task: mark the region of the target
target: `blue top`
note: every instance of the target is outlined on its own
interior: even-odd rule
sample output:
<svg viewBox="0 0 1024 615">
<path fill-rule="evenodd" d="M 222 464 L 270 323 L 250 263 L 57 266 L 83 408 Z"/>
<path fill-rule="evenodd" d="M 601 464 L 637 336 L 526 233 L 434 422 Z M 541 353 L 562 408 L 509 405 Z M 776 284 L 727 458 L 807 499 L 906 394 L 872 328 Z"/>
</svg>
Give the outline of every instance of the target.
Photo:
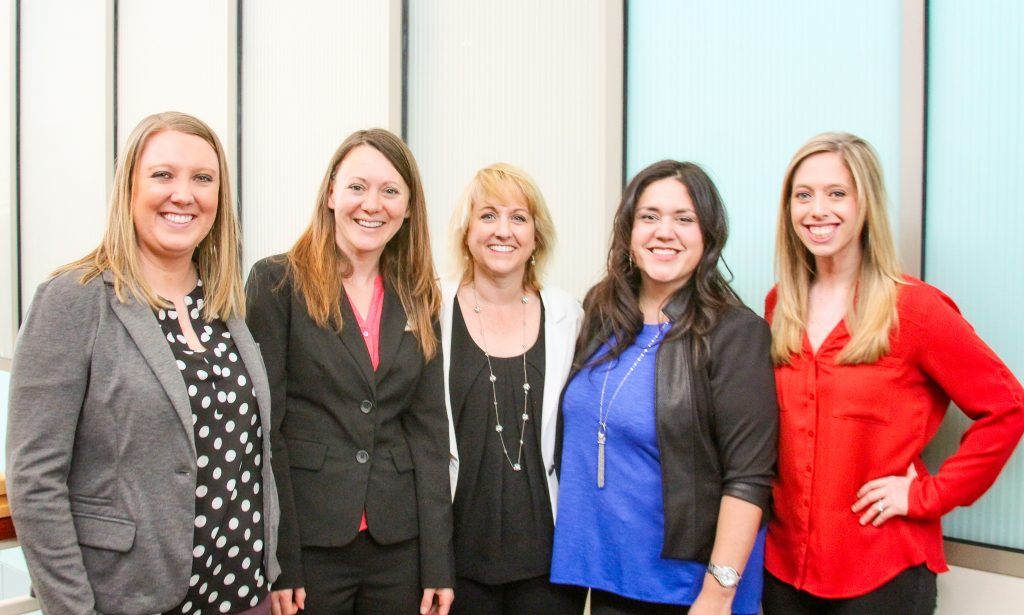
<svg viewBox="0 0 1024 615">
<path fill-rule="evenodd" d="M 658 335 L 658 325 L 645 325 L 634 343 L 615 361 L 580 371 L 567 386 L 563 402 L 564 435 L 557 519 L 551 571 L 552 582 L 595 588 L 644 602 L 689 605 L 696 599 L 704 581 L 706 563 L 661 558 L 664 539 L 664 512 L 660 455 L 657 439 L 654 401 L 657 342 L 626 380 L 612 403 L 613 394 L 645 347 Z M 759 610 L 762 587 L 764 532 L 760 530 L 732 606 L 734 613 L 755 614 Z M 597 489 L 598 421 L 602 386 L 608 373 L 605 398 L 607 434 L 605 450 L 605 488 Z M 598 350 L 598 355 L 608 352 L 607 345 Z"/>
</svg>

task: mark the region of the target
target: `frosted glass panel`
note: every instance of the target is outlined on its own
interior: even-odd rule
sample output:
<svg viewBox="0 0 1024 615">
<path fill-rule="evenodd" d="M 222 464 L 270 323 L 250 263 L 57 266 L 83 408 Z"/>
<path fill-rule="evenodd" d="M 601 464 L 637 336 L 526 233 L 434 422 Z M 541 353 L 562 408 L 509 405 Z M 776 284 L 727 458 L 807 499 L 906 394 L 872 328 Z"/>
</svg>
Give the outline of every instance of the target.
<svg viewBox="0 0 1024 615">
<path fill-rule="evenodd" d="M 782 176 L 789 158 L 802 143 L 815 134 L 831 129 L 853 132 L 871 141 L 883 159 L 890 195 L 899 195 L 901 3 L 885 0 L 850 2 L 732 0 L 726 3 L 701 0 L 635 0 L 628 3 L 626 149 L 628 177 L 650 163 L 665 158 L 691 160 L 705 167 L 719 186 L 730 214 L 731 236 L 724 256 L 735 275 L 734 286 L 751 307 L 761 313 L 765 294 L 771 285 L 775 219 Z"/>
<path fill-rule="evenodd" d="M 1024 219 L 1018 184 L 1024 155 L 1024 85 L 1020 79 L 1024 71 L 1024 4 L 1016 0 L 991 0 L 982 5 L 946 0 L 929 2 L 929 43 L 927 189 L 925 236 L 925 279 L 949 293 L 976 330 L 1005 361 L 1018 379 L 1024 378 L 1024 342 L 1018 317 L 1024 298 L 1024 247 L 1020 240 Z M 1024 455 L 1019 448 L 995 486 L 972 507 L 956 510 L 944 518 L 944 532 L 951 537 L 1024 550 Z M 969 421 L 953 408 L 929 454 L 929 462 L 937 463 L 957 449 L 959 438 Z"/>
</svg>

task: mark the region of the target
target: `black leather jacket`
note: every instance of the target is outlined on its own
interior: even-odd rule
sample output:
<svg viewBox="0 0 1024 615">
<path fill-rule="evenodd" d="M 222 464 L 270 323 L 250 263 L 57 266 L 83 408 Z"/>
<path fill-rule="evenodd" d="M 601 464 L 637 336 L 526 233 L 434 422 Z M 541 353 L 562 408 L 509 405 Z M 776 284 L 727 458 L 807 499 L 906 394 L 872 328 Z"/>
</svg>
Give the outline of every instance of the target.
<svg viewBox="0 0 1024 615">
<path fill-rule="evenodd" d="M 766 322 L 744 305 L 725 310 L 710 337 L 710 357 L 698 372 L 693 363 L 689 336 L 661 343 L 657 352 L 655 401 L 657 434 L 660 453 L 665 514 L 665 537 L 662 557 L 704 562 L 709 560 L 715 537 L 721 496 L 730 495 L 763 508 L 762 524 L 766 523 L 770 508 L 771 483 L 775 473 L 778 415 L 774 373 L 770 358 L 770 330 Z M 681 315 L 689 293 L 681 293 L 663 311 L 673 322 Z M 600 345 L 593 340 L 584 351 L 583 358 L 590 358 Z M 556 459 L 560 460 L 562 435 L 559 429 Z"/>
</svg>

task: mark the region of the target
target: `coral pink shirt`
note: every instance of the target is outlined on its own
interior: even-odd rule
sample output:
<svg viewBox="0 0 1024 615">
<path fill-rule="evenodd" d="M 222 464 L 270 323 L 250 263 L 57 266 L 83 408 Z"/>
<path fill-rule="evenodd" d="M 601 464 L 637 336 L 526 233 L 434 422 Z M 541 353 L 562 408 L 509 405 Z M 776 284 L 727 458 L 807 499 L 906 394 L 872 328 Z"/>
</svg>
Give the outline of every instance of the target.
<svg viewBox="0 0 1024 615">
<path fill-rule="evenodd" d="M 898 328 L 890 337 L 890 353 L 873 364 L 837 365 L 834 359 L 851 338 L 843 322 L 830 333 L 815 355 L 805 335 L 801 354 L 775 369 L 780 411 L 779 473 L 773 489 L 774 511 L 767 538 L 765 567 L 782 581 L 817 596 L 834 599 L 857 596 L 873 591 L 908 568 L 924 563 L 933 572 L 946 571 L 940 516 L 957 506 L 971 505 L 994 481 L 1024 433 L 1024 389 L 994 352 L 981 340 L 950 299 L 933 287 L 907 276 L 898 296 Z M 906 473 L 911 462 L 919 474 L 910 487 L 908 515 L 892 518 L 879 527 L 858 524 L 860 513 L 851 512 L 859 488 L 870 479 Z M 963 436 L 959 449 L 931 476 L 920 456 L 938 429 L 951 399 L 974 422 Z M 766 317 L 770 322 L 776 301 L 774 288 L 766 297 Z"/>
<path fill-rule="evenodd" d="M 363 318 L 355 304 L 349 299 L 350 305 L 367 348 L 373 369 L 376 370 L 379 364 L 379 339 L 382 310 L 384 298 L 384 287 L 382 277 L 378 275 L 375 279 L 373 293 L 367 317 Z M 365 510 L 360 523 L 359 531 L 365 531 L 368 527 Z"/>
</svg>

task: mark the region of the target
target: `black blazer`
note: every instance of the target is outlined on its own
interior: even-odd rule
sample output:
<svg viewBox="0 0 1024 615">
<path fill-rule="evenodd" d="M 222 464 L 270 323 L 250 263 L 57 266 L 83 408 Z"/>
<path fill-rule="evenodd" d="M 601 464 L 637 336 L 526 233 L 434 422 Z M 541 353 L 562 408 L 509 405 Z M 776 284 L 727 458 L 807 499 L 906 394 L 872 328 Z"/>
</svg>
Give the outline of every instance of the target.
<svg viewBox="0 0 1024 615">
<path fill-rule="evenodd" d="M 304 587 L 300 546 L 340 547 L 356 538 L 362 514 L 366 512 L 370 534 L 379 543 L 392 544 L 419 536 L 422 587 L 453 587 L 454 578 L 451 505 L 448 471 L 449 442 L 440 353 L 426 365 L 418 341 L 409 329 L 406 315 L 394 290 L 386 288 L 380 330 L 379 365 L 376 373 L 347 298 L 341 297 L 343 333 L 317 326 L 308 313 L 303 298 L 294 293 L 285 258 L 281 254 L 255 263 L 247 283 L 247 321 L 266 363 L 271 392 L 273 467 L 279 490 L 281 513 L 278 555 L 282 571 L 275 588 Z"/>
</svg>

